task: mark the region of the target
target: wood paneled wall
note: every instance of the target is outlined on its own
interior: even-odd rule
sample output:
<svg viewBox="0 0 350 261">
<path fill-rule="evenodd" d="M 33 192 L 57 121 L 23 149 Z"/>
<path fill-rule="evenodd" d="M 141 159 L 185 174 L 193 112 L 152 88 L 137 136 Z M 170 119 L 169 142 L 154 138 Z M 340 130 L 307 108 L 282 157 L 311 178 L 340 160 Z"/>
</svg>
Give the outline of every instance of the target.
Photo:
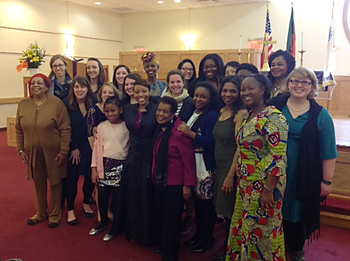
<svg viewBox="0 0 350 261">
<path fill-rule="evenodd" d="M 231 61 L 239 61 L 238 49 L 231 49 L 229 50 L 214 50 L 192 51 L 160 51 L 154 52 L 160 64 L 160 68 L 158 72 L 158 76 L 160 80 L 165 80 L 168 72 L 173 69 L 176 69 L 178 65 L 182 60 L 187 59 L 191 59 L 194 63 L 196 67 L 197 75 L 198 77 L 198 71 L 200 62 L 204 56 L 211 53 L 215 53 L 221 56 L 223 60 L 224 64 Z M 148 77 L 147 76 L 143 69 L 143 64 L 141 60 L 143 53 L 133 52 L 119 52 L 119 58 L 120 64 L 123 64 L 129 67 L 131 71 L 140 74 L 144 78 Z M 257 66 L 260 61 L 260 55 L 259 51 L 251 49 L 242 49 L 241 59 L 241 63 L 246 63 L 249 61 Z"/>
<path fill-rule="evenodd" d="M 328 93 L 321 93 L 320 98 L 316 98 L 317 102 L 323 106 L 328 109 L 332 116 L 341 116 L 350 117 L 350 76 L 335 76 L 335 78 L 337 85 L 331 94 L 331 90 L 328 91 Z"/>
<path fill-rule="evenodd" d="M 75 64 L 76 68 L 76 75 L 74 76 L 82 76 L 86 77 L 86 63 L 84 62 L 79 62 Z M 70 59 L 65 59 L 67 60 L 68 70 L 69 75 L 73 78 L 74 74 L 73 71 L 74 73 L 73 67 L 74 69 L 74 61 Z M 110 76 L 109 73 L 109 65 L 103 65 L 104 69 L 105 69 L 107 81 L 112 81 L 111 77 L 114 75 Z"/>
</svg>

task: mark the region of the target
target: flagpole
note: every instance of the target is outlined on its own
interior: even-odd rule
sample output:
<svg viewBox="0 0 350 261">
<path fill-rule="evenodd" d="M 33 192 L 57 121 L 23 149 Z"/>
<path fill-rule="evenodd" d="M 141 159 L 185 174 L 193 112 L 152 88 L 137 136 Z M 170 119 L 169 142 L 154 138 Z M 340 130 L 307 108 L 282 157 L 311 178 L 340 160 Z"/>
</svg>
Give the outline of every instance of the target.
<svg viewBox="0 0 350 261">
<path fill-rule="evenodd" d="M 293 2 L 291 2 L 291 14 L 289 24 L 287 39 L 286 50 L 290 52 L 295 58 L 296 56 L 296 37 L 295 32 L 294 17 Z"/>
<path fill-rule="evenodd" d="M 303 49 L 304 45 L 303 40 L 303 32 L 301 32 L 301 51 L 297 51 L 301 54 L 300 59 L 300 65 L 302 68 L 303 64 L 303 55 L 306 51 Z"/>
<path fill-rule="evenodd" d="M 238 54 L 238 63 L 241 63 L 241 59 L 242 49 L 242 35 L 240 35 L 240 37 L 239 50 L 237 54 Z"/>
<path fill-rule="evenodd" d="M 270 69 L 268 63 L 269 55 L 270 51 L 272 55 L 273 49 L 273 44 L 276 44 L 278 42 L 272 40 L 272 33 L 269 15 L 269 13 L 268 4 L 267 6 L 266 20 L 265 29 L 264 40 L 257 43 L 263 45 L 263 50 L 261 56 L 261 71 L 269 71 Z"/>
</svg>

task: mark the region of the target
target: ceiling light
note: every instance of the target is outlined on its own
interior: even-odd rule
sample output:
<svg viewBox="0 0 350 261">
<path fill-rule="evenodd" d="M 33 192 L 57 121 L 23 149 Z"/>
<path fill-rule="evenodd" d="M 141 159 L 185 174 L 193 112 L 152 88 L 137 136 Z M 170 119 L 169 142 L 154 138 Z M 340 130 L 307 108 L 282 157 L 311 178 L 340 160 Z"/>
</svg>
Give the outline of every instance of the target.
<svg viewBox="0 0 350 261">
<path fill-rule="evenodd" d="M 180 3 L 182 1 L 180 0 L 175 0 L 176 3 Z"/>
<path fill-rule="evenodd" d="M 95 5 L 101 5 L 101 2 L 95 2 Z"/>
<path fill-rule="evenodd" d="M 159 1 L 156 3 L 161 4 L 165 3 L 163 2 L 165 1 Z"/>
</svg>

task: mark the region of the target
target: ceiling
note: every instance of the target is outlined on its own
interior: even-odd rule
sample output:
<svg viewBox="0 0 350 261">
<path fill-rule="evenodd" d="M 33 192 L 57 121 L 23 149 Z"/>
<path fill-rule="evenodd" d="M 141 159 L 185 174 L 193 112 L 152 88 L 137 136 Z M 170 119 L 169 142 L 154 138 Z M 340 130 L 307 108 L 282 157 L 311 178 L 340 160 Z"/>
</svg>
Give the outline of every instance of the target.
<svg viewBox="0 0 350 261">
<path fill-rule="evenodd" d="M 183 0 L 179 3 L 176 3 L 175 0 L 163 0 L 164 4 L 158 4 L 157 1 L 159 0 L 68 0 L 68 2 L 92 7 L 111 11 L 119 13 L 130 13 L 141 12 L 158 11 L 162 11 L 180 9 L 198 8 L 203 7 L 212 7 L 226 5 L 242 4 L 255 3 L 266 3 L 270 0 Z M 95 1 L 101 2 L 101 5 L 95 5 Z M 54 0 L 59 1 L 67 2 L 67 0 Z"/>
</svg>

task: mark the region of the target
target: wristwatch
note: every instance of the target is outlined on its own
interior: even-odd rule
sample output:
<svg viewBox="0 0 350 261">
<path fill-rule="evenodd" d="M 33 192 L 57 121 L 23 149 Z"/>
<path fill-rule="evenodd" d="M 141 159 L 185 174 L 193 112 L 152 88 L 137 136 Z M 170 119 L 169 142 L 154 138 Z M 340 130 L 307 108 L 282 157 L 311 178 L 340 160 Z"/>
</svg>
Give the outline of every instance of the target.
<svg viewBox="0 0 350 261">
<path fill-rule="evenodd" d="M 18 155 L 20 155 L 25 151 L 23 150 L 19 150 L 18 153 Z"/>
<path fill-rule="evenodd" d="M 332 183 L 332 181 L 328 181 L 324 179 L 322 179 L 321 182 L 327 185 L 331 185 Z"/>
</svg>

